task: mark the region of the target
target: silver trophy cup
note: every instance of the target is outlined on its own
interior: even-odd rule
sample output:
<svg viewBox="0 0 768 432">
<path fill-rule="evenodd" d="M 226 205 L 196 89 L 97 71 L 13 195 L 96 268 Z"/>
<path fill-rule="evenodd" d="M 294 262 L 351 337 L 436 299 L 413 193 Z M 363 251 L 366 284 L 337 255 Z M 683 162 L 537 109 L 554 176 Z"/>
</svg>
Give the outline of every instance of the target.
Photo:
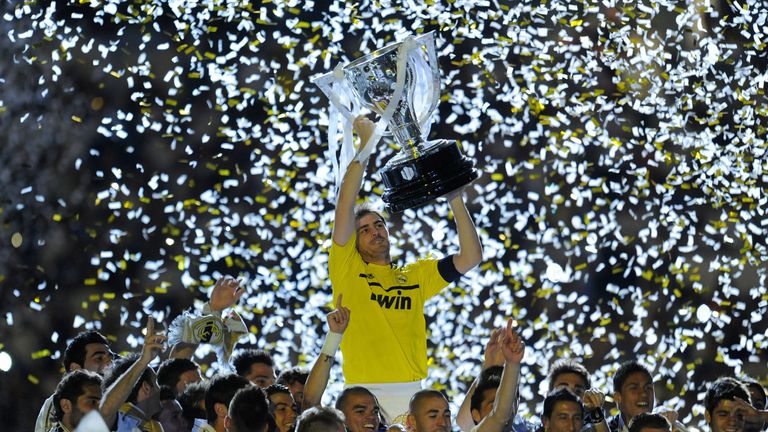
<svg viewBox="0 0 768 432">
<path fill-rule="evenodd" d="M 458 189 L 478 178 L 478 172 L 472 160 L 463 156 L 456 142 L 442 139 L 427 141 L 422 125 L 427 124 L 439 100 L 439 69 L 435 54 L 434 32 L 430 32 L 414 38 L 406 61 L 397 62 L 403 42 L 393 43 L 343 66 L 344 79 L 361 105 L 382 116 L 392 100 L 395 93 L 398 76 L 398 66 L 406 68 L 403 91 L 386 126 L 401 150 L 380 171 L 385 188 L 383 199 L 390 212 L 397 212 L 424 204 L 436 198 Z M 414 108 L 416 103 L 420 104 L 421 117 Z"/>
</svg>

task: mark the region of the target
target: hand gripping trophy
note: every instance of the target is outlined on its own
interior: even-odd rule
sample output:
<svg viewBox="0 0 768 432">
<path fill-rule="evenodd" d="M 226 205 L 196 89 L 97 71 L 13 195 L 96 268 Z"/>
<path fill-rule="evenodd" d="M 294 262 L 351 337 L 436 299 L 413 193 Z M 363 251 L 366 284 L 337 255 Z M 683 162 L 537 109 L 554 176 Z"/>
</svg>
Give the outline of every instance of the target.
<svg viewBox="0 0 768 432">
<path fill-rule="evenodd" d="M 436 56 L 434 31 L 391 44 L 355 60 L 313 80 L 331 101 L 329 120 L 329 147 L 335 157 L 336 147 L 337 122 L 340 114 L 344 122 L 345 141 L 341 150 L 341 170 L 336 166 L 337 178 L 354 154 L 351 131 L 352 122 L 362 106 L 376 113 L 380 117 L 374 132 L 358 157 L 368 158 L 386 129 L 401 149 L 380 171 L 385 188 L 383 199 L 391 213 L 421 205 L 464 186 L 479 177 L 472 160 L 462 155 L 456 141 L 441 139 L 427 142 L 432 116 L 439 101 L 439 70 Z"/>
</svg>

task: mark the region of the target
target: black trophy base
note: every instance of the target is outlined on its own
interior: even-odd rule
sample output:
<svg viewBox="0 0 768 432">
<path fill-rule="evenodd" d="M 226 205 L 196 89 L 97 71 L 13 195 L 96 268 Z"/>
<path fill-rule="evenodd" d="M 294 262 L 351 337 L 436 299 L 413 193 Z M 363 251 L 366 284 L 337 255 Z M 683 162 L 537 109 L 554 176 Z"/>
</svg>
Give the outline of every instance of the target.
<svg viewBox="0 0 768 432">
<path fill-rule="evenodd" d="M 456 142 L 447 140 L 440 140 L 430 146 L 427 151 L 414 159 L 400 160 L 396 158 L 381 169 L 381 175 L 385 187 L 385 191 L 382 197 L 390 213 L 395 213 L 425 204 L 439 197 L 463 187 L 478 178 L 479 174 L 472 160 L 463 156 Z"/>
</svg>

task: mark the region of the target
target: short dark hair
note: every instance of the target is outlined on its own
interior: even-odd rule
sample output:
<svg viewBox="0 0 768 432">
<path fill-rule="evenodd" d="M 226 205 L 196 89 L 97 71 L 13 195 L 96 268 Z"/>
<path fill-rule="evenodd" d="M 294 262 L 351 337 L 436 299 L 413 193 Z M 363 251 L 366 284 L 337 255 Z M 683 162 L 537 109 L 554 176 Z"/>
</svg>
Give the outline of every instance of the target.
<svg viewBox="0 0 768 432">
<path fill-rule="evenodd" d="M 210 381 L 205 396 L 205 405 L 206 417 L 209 424 L 213 424 L 217 417 L 214 406 L 217 402 L 228 406 L 237 391 L 251 385 L 250 381 L 238 374 L 215 375 Z"/>
<path fill-rule="evenodd" d="M 292 368 L 282 371 L 275 381 L 277 384 L 281 384 L 287 386 L 297 382 L 303 384 L 305 384 L 308 377 L 308 373 L 305 368 L 297 367 L 292 367 Z"/>
<path fill-rule="evenodd" d="M 109 347 L 109 342 L 103 335 L 96 331 L 90 330 L 88 331 L 80 332 L 67 346 L 64 352 L 62 361 L 65 371 L 68 371 L 71 363 L 76 363 L 83 367 L 84 367 L 86 351 L 86 346 L 90 344 L 103 344 Z"/>
<path fill-rule="evenodd" d="M 361 218 L 369 214 L 374 214 L 378 216 L 381 220 L 386 222 L 386 219 L 383 213 L 375 209 L 373 205 L 369 203 L 363 203 L 363 204 L 356 206 L 354 210 L 354 221 L 357 222 Z"/>
<path fill-rule="evenodd" d="M 632 374 L 638 372 L 645 374 L 650 379 L 648 380 L 653 381 L 652 375 L 649 369 L 644 365 L 635 360 L 632 360 L 624 362 L 620 365 L 613 378 L 613 386 L 614 392 L 620 392 L 623 385 L 627 378 Z"/>
<path fill-rule="evenodd" d="M 204 401 L 208 384 L 205 380 L 200 382 L 190 383 L 177 398 L 182 408 L 182 416 L 188 420 L 192 424 L 196 418 L 207 418 L 206 411 L 199 407 L 200 402 Z"/>
<path fill-rule="evenodd" d="M 409 413 L 413 414 L 416 408 L 421 404 L 423 400 L 431 398 L 441 398 L 448 400 L 443 393 L 437 390 L 431 389 L 425 389 L 417 392 L 412 396 L 409 402 Z"/>
<path fill-rule="evenodd" d="M 228 406 L 228 412 L 232 422 L 232 428 L 233 432 L 262 432 L 269 421 L 270 416 L 266 396 L 263 390 L 257 387 L 251 385 L 237 390 Z"/>
<path fill-rule="evenodd" d="M 270 354 L 264 350 L 260 349 L 247 349 L 240 352 L 233 357 L 232 363 L 238 375 L 243 376 L 249 372 L 252 364 L 258 363 L 265 364 L 271 367 L 274 367 L 274 362 Z"/>
<path fill-rule="evenodd" d="M 298 418 L 296 432 L 337 432 L 340 427 L 343 431 L 345 428 L 345 419 L 344 414 L 335 408 L 327 407 L 311 407 L 302 413 Z"/>
<path fill-rule="evenodd" d="M 553 386 L 559 375 L 567 373 L 572 373 L 581 377 L 585 383 L 586 389 L 591 388 L 591 378 L 590 374 L 584 366 L 576 360 L 570 359 L 560 359 L 553 364 L 548 374 L 549 390 L 553 390 Z"/>
<path fill-rule="evenodd" d="M 751 400 L 749 392 L 747 388 L 744 384 L 732 377 L 720 377 L 710 385 L 706 393 L 704 401 L 705 410 L 711 415 L 721 400 L 733 400 L 737 397 L 751 404 Z"/>
<path fill-rule="evenodd" d="M 272 395 L 282 393 L 286 394 L 291 395 L 289 388 L 283 385 L 279 384 L 272 384 L 264 389 L 265 392 L 267 397 L 271 397 Z"/>
<path fill-rule="evenodd" d="M 58 384 L 55 392 L 53 396 L 53 407 L 54 418 L 58 421 L 62 420 L 64 413 L 60 405 L 61 399 L 66 399 L 76 404 L 78 398 L 85 393 L 85 387 L 91 385 L 100 387 L 102 382 L 102 378 L 94 372 L 81 369 L 65 374 Z"/>
<path fill-rule="evenodd" d="M 672 427 L 667 419 L 660 414 L 648 413 L 640 413 L 631 419 L 628 426 L 628 432 L 641 432 L 643 428 L 665 429 L 667 431 L 671 431 Z"/>
<path fill-rule="evenodd" d="M 127 356 L 116 359 L 110 367 L 105 371 L 102 386 L 102 391 L 106 394 L 107 389 L 140 358 L 140 354 L 135 353 Z M 136 403 L 139 391 L 143 382 L 149 382 L 151 378 L 151 368 L 146 367 L 142 373 L 140 378 L 135 385 L 126 401 L 132 403 Z"/>
<path fill-rule="evenodd" d="M 353 386 L 344 389 L 340 394 L 337 399 L 334 406 L 337 410 L 343 411 L 348 398 L 353 395 L 368 395 L 372 397 L 376 402 L 378 407 L 378 400 L 372 392 L 366 388 L 361 386 Z"/>
<path fill-rule="evenodd" d="M 176 393 L 176 387 L 182 374 L 189 371 L 199 371 L 199 366 L 193 361 L 186 358 L 169 358 L 161 363 L 157 371 L 157 378 L 159 386 L 167 386 L 172 388 Z"/>
<path fill-rule="evenodd" d="M 578 405 L 582 413 L 584 410 L 583 405 L 579 397 L 567 387 L 559 387 L 548 393 L 544 401 L 542 418 L 547 418 L 549 419 L 555 407 L 558 402 L 572 402 Z"/>
<path fill-rule="evenodd" d="M 478 379 L 478 383 L 470 400 L 470 409 L 480 411 L 483 400 L 483 395 L 487 390 L 496 389 L 500 386 L 501 380 L 501 375 L 503 371 L 503 366 L 492 366 L 482 371 Z"/>
<path fill-rule="evenodd" d="M 756 400 L 755 401 L 753 397 L 752 403 L 755 408 L 759 410 L 765 410 L 768 406 L 768 396 L 765 389 L 759 382 L 752 378 L 748 377 L 741 380 L 744 385 L 750 390 L 750 397 L 752 396 L 752 392 L 757 393 L 761 400 Z"/>
</svg>

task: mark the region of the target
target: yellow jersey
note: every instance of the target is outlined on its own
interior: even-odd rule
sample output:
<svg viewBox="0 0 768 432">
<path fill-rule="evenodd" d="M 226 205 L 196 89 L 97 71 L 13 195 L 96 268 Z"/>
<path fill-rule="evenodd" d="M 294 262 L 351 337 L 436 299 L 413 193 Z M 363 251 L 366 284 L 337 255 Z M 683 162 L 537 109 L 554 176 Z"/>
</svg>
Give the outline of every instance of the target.
<svg viewBox="0 0 768 432">
<path fill-rule="evenodd" d="M 384 266 L 365 262 L 357 251 L 355 234 L 343 247 L 332 242 L 329 260 L 329 274 L 333 289 L 333 299 L 343 293 L 343 304 L 351 310 L 350 323 L 344 334 L 341 345 L 343 360 L 342 367 L 346 384 L 411 382 L 427 377 L 426 328 L 423 307 L 426 300 L 438 293 L 449 284 L 438 272 L 438 260 L 433 258 L 421 259 L 404 267 Z"/>
</svg>

